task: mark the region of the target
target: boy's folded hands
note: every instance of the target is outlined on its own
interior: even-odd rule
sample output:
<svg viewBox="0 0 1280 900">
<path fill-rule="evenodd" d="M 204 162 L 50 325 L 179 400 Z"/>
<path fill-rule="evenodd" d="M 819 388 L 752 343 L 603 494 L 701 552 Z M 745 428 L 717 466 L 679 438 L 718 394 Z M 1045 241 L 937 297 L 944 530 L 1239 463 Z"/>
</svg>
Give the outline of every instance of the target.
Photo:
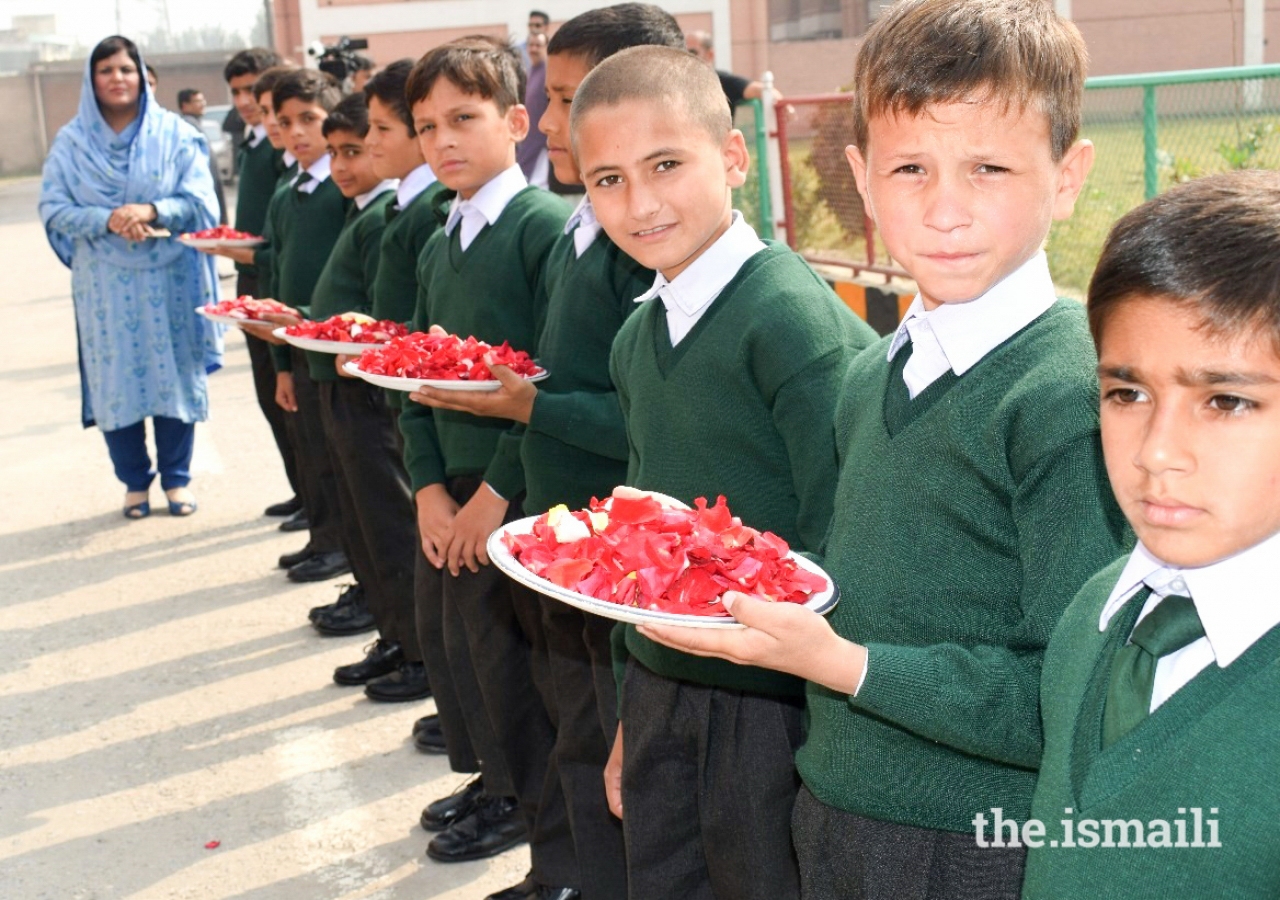
<svg viewBox="0 0 1280 900">
<path fill-rule="evenodd" d="M 791 674 L 822 685 L 842 694 L 855 695 L 861 682 L 866 662 L 866 648 L 840 637 L 822 616 L 797 604 L 772 602 L 737 592 L 728 592 L 723 599 L 724 605 L 745 629 L 705 629 L 674 626 L 641 625 L 638 630 L 647 638 L 693 655 L 722 658 L 741 665 L 753 665 Z"/>
<path fill-rule="evenodd" d="M 475 574 L 480 566 L 489 564 L 486 545 L 489 536 L 501 526 L 506 515 L 509 503 L 498 495 L 485 484 L 481 484 L 469 501 L 458 510 L 453 519 L 448 545 L 444 552 L 445 562 L 451 574 L 455 576 L 459 575 L 463 566 Z"/>
<path fill-rule="evenodd" d="M 437 568 L 444 568 L 447 551 L 452 537 L 453 525 L 459 506 L 448 493 L 443 484 L 433 484 L 420 489 L 416 495 L 417 517 L 423 552 L 430 563 Z"/>
</svg>

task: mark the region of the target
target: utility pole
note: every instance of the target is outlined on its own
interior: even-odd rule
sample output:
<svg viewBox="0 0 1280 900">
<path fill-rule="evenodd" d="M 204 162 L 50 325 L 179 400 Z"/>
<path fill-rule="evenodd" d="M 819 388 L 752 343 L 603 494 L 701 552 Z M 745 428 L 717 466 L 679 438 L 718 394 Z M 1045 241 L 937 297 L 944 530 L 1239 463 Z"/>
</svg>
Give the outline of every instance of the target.
<svg viewBox="0 0 1280 900">
<path fill-rule="evenodd" d="M 121 4 L 121 0 L 115 0 L 115 12 L 116 34 L 122 34 L 123 30 Z"/>
<path fill-rule="evenodd" d="M 1265 35 L 1265 0 L 1245 0 L 1243 15 L 1243 33 L 1242 64 L 1247 67 L 1263 65 L 1264 59 Z M 1246 109 L 1255 110 L 1261 108 L 1263 98 L 1262 81 L 1250 80 L 1243 83 L 1243 101 Z"/>
</svg>

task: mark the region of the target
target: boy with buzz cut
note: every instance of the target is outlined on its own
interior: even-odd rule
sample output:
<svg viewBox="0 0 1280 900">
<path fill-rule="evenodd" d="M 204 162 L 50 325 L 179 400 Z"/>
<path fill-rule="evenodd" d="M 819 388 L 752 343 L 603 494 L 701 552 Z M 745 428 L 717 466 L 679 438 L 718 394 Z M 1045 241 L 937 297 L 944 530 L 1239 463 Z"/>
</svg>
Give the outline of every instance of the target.
<svg viewBox="0 0 1280 900">
<path fill-rule="evenodd" d="M 266 237 L 270 240 L 269 283 L 260 286 L 261 293 L 294 308 L 309 306 L 313 290 L 344 225 L 350 204 L 330 177 L 330 159 L 323 133 L 323 121 L 342 98 L 340 90 L 328 76 L 313 70 L 295 69 L 282 74 L 271 87 L 272 106 L 285 146 L 297 161 L 297 175 L 273 195 L 267 214 Z M 285 321 L 245 326 L 245 330 L 274 344 L 273 357 L 277 371 L 276 402 L 287 412 L 286 421 L 297 457 L 311 534 L 303 558 L 287 569 L 289 580 L 301 582 L 324 580 L 349 571 L 334 473 L 326 443 L 315 382 L 311 379 L 303 352 L 284 344 L 270 332 Z M 331 634 L 351 634 L 355 630 L 334 630 Z M 373 627 L 371 619 L 359 631 Z"/>
<path fill-rule="evenodd" d="M 748 159 L 742 134 L 733 127 L 716 74 L 682 49 L 637 46 L 602 61 L 578 86 L 571 108 L 572 147 L 597 220 L 619 249 L 657 274 L 613 342 L 610 369 L 625 420 L 629 452 L 626 484 L 683 499 L 723 494 L 742 521 L 779 534 L 799 550 L 816 550 L 831 518 L 836 455 L 832 425 L 840 381 L 851 359 L 875 338 L 801 258 L 783 245 L 763 243 L 731 204 L 731 191 L 745 181 Z M 675 897 L 773 898 L 795 896 L 799 882 L 786 824 L 798 783 L 792 757 L 801 735 L 802 684 L 794 678 L 669 651 L 646 639 L 632 626 L 618 626 L 613 633 L 621 679 L 618 727 L 605 779 L 611 806 L 623 820 L 630 895 L 634 900 Z"/>
<path fill-rule="evenodd" d="M 743 632 L 709 639 L 664 631 L 662 637 L 690 650 L 721 655 L 798 675 L 808 680 L 808 735 L 796 758 L 803 782 L 792 826 L 805 898 L 1017 897 L 1026 853 L 1018 848 L 979 847 L 974 840 L 974 815 L 1000 806 L 1010 818 L 1026 818 L 1042 750 L 1039 691 L 1043 650 L 1070 597 L 1096 570 L 1121 552 L 1128 534 L 1102 472 L 1097 421 L 1097 386 L 1082 306 L 1057 299 L 1041 247 L 1053 220 L 1069 217 L 1092 160 L 1092 145 L 1077 140 L 1086 58 L 1080 33 L 1042 0 L 906 0 L 889 7 L 864 38 L 855 67 L 854 138 L 848 154 L 855 180 L 891 256 L 916 280 L 919 291 L 897 331 L 862 354 L 849 369 L 836 421 L 839 461 L 835 516 L 823 549 L 825 564 L 842 594 L 828 620 L 798 606 L 730 598 Z"/>
<path fill-rule="evenodd" d="M 636 308 L 634 299 L 651 287 L 655 273 L 626 256 L 598 225 L 589 198 L 583 198 L 550 251 L 547 268 L 547 318 L 534 354 L 551 375 L 538 386 L 515 376 L 506 367 L 493 367 L 503 386 L 495 393 L 423 391 L 434 407 L 514 420 L 526 425 L 520 448 L 526 483 L 525 514 L 541 514 L 560 502 L 577 509 L 625 481 L 627 460 L 625 425 L 608 369 L 610 348 L 619 328 Z M 557 735 L 552 757 L 566 803 L 580 875 L 575 884 L 583 900 L 619 900 L 627 894 L 622 824 L 610 813 L 602 787 L 603 772 L 617 728 L 617 690 L 613 680 L 610 647 L 611 620 L 591 615 L 553 599 L 541 598 Z M 604 59 L 632 45 L 684 46 L 679 25 L 670 14 L 651 4 L 625 3 L 586 12 L 561 24 L 549 46 L 545 83 L 550 102 L 540 120 L 556 179 L 563 184 L 581 184 L 569 143 L 569 112 L 578 84 Z M 525 895 L 516 889 L 494 895 L 501 900 L 517 900 Z"/>
<path fill-rule="evenodd" d="M 490 565 L 484 546 L 489 535 L 504 522 L 520 515 L 524 490 L 519 434 L 509 421 L 429 408 L 415 392 L 401 414 L 406 464 L 415 491 L 422 548 L 430 564 L 441 570 L 444 638 L 451 668 L 459 672 L 469 661 L 484 704 L 478 712 L 492 731 L 515 796 L 496 796 L 487 770 L 473 811 L 431 840 L 427 855 L 446 863 L 492 855 L 521 840 L 527 830 L 538 891 L 561 900 L 575 896 L 576 863 L 560 791 L 550 790 L 543 796 L 556 731 L 540 692 L 546 692 L 545 666 L 534 666 L 534 648 L 542 644 L 538 602 Z M 560 199 L 528 185 L 515 160 L 515 148 L 530 126 L 522 103 L 525 75 L 512 48 L 492 38 L 472 35 L 432 49 L 413 67 L 405 91 L 425 158 L 440 180 L 456 193 L 443 228 L 430 237 L 419 262 L 415 330 L 436 326 L 452 333 L 532 349 L 544 317 L 547 256 L 568 215 Z"/>
<path fill-rule="evenodd" d="M 1090 896 L 1114 898 L 1217 897 L 1248 900 L 1280 894 L 1280 799 L 1268 785 L 1280 762 L 1274 730 L 1280 718 L 1280 608 L 1272 588 L 1280 542 L 1280 173 L 1257 171 L 1212 176 L 1177 187 L 1123 217 L 1111 233 L 1090 286 L 1088 315 L 1099 358 L 1102 444 L 1110 483 L 1140 543 L 1087 583 L 1068 608 L 1046 652 L 1042 685 L 1045 752 L 1030 814 L 1043 824 L 1029 849 L 1024 895 L 1029 900 Z"/>
</svg>

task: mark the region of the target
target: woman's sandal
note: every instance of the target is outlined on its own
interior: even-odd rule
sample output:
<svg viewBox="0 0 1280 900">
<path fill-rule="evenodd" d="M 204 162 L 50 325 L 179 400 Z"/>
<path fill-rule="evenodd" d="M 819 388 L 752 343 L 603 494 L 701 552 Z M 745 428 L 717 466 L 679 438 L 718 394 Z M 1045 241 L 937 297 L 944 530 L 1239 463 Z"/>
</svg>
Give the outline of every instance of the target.
<svg viewBox="0 0 1280 900">
<path fill-rule="evenodd" d="M 129 504 L 129 495 L 126 494 L 125 505 L 123 509 L 123 516 L 128 519 L 134 520 L 144 518 L 150 515 L 151 511 L 149 500 L 144 498 L 140 503 Z"/>
<path fill-rule="evenodd" d="M 166 495 L 168 504 L 168 511 L 171 516 L 182 517 L 188 516 L 194 513 L 198 507 L 194 497 L 188 500 L 175 500 L 172 495 L 173 491 L 182 490 L 186 490 L 183 488 L 177 488 L 172 491 L 166 491 Z"/>
</svg>

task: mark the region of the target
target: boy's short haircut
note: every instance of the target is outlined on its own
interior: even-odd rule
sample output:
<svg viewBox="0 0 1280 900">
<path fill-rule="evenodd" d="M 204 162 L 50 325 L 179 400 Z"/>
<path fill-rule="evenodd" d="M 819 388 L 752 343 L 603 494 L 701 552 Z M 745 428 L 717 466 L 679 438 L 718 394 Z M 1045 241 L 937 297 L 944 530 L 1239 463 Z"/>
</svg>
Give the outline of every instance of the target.
<svg viewBox="0 0 1280 900">
<path fill-rule="evenodd" d="M 333 77 L 320 71 L 303 68 L 296 68 L 280 76 L 272 91 L 272 103 L 277 114 L 287 100 L 299 100 L 306 104 L 315 104 L 330 113 L 344 97 L 341 88 Z"/>
<path fill-rule="evenodd" d="M 1208 176 L 1176 187 L 1134 209 L 1118 221 L 1108 237 L 1088 290 L 1089 326 L 1096 345 L 1100 346 L 1108 317 L 1125 301 L 1142 298 L 1155 298 L 1192 309 L 1201 317 L 1205 331 L 1213 336 L 1232 337 L 1249 332 L 1269 334 L 1280 354 L 1280 172 L 1255 170 Z"/>
<path fill-rule="evenodd" d="M 424 55 L 412 68 L 406 84 L 406 102 L 410 108 L 427 97 L 438 80 L 444 78 L 461 91 L 493 101 L 503 115 L 512 107 L 523 103 L 526 84 L 526 75 L 519 56 L 509 43 L 486 35 L 471 35 L 454 40 L 433 49 Z"/>
<path fill-rule="evenodd" d="M 659 104 L 666 109 L 683 111 L 686 123 L 703 128 L 716 143 L 721 143 L 733 126 L 730 114 L 720 82 L 714 70 L 685 50 L 664 46 L 638 46 L 623 50 L 605 59 L 588 74 L 575 91 L 570 113 L 570 129 L 575 150 L 582 123 L 591 110 L 601 106 L 612 106 L 628 101 L 640 101 Z"/>
<path fill-rule="evenodd" d="M 684 39 L 677 21 L 666 11 L 652 4 L 628 2 L 591 10 L 574 17 L 560 26 L 548 44 L 548 55 L 564 54 L 581 58 L 589 68 L 629 47 L 645 45 L 660 45 L 684 51 Z"/>
<path fill-rule="evenodd" d="M 407 128 L 410 136 L 416 135 L 411 109 L 406 97 L 406 85 L 414 65 L 413 60 L 406 58 L 393 62 L 371 77 L 364 87 L 363 91 L 366 102 L 375 97 L 398 117 Z"/>
<path fill-rule="evenodd" d="M 327 138 L 332 132 L 341 131 L 349 132 L 363 139 L 369 131 L 368 110 L 364 95 L 360 92 L 344 97 L 329 113 L 322 126 L 322 133 Z"/>
<path fill-rule="evenodd" d="M 177 94 L 177 102 L 180 107 L 190 102 L 195 97 L 203 93 L 199 89 L 188 88 L 180 90 Z"/>
<path fill-rule="evenodd" d="M 229 82 L 234 78 L 249 74 L 259 74 L 281 63 L 281 59 L 275 51 L 262 47 L 253 47 L 238 52 L 230 59 L 224 68 L 224 80 Z"/>
<path fill-rule="evenodd" d="M 282 77 L 296 70 L 295 66 L 288 64 L 283 64 L 271 67 L 263 71 L 255 82 L 253 87 L 255 98 L 260 102 L 263 94 L 273 92 L 276 85 Z"/>
<path fill-rule="evenodd" d="M 905 114 L 916 117 L 929 105 L 994 100 L 1013 108 L 1040 110 L 1048 118 L 1053 159 L 1059 162 L 1078 136 L 1087 59 L 1086 44 L 1074 24 L 1058 16 L 1049 0 L 902 0 L 889 6 L 869 30 L 859 50 L 855 66 L 854 136 L 857 147 L 866 154 L 869 121 L 876 116 Z"/>
</svg>

